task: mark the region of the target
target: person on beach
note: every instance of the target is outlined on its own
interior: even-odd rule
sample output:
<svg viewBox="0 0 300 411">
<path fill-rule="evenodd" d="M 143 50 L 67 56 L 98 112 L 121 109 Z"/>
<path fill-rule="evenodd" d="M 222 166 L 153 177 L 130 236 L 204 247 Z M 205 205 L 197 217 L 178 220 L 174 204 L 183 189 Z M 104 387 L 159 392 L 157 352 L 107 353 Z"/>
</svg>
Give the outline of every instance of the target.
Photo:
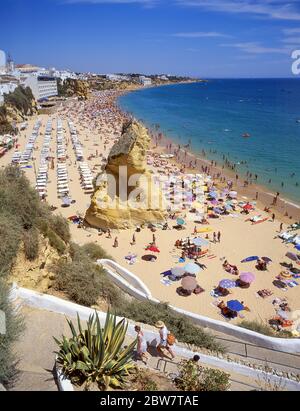
<svg viewBox="0 0 300 411">
<path fill-rule="evenodd" d="M 113 246 L 114 248 L 118 248 L 118 239 L 116 236 L 114 242 Z"/>
<path fill-rule="evenodd" d="M 155 325 L 155 327 L 159 329 L 159 335 L 160 341 L 158 345 L 157 346 L 157 350 L 160 355 L 164 355 L 163 350 L 165 349 L 171 356 L 172 361 L 175 357 L 175 355 L 170 345 L 174 346 L 175 341 L 172 340 L 176 339 L 174 337 L 169 331 L 163 321 L 158 321 Z M 169 337 L 171 336 L 172 338 Z"/>
<path fill-rule="evenodd" d="M 135 245 L 136 243 L 135 232 L 132 237 L 132 240 L 131 245 Z"/>
<path fill-rule="evenodd" d="M 218 242 L 220 243 L 221 237 L 221 232 L 219 231 L 217 235 Z"/>
<path fill-rule="evenodd" d="M 155 245 L 156 245 L 156 237 L 154 233 L 153 234 L 153 239 L 152 244 Z"/>
<path fill-rule="evenodd" d="M 137 334 L 137 357 L 146 365 L 148 361 L 147 348 L 147 342 L 142 331 L 140 326 L 136 325 L 135 328 L 135 330 Z"/>
<path fill-rule="evenodd" d="M 276 221 L 275 220 L 275 214 L 273 212 L 272 217 L 272 222 Z"/>
<path fill-rule="evenodd" d="M 111 239 L 112 238 L 111 234 L 111 230 L 109 228 L 107 231 L 107 238 Z"/>
<path fill-rule="evenodd" d="M 216 243 L 216 234 L 217 233 L 213 232 L 213 243 Z"/>
<path fill-rule="evenodd" d="M 280 224 L 279 232 L 281 232 L 283 229 L 283 223 Z"/>
</svg>

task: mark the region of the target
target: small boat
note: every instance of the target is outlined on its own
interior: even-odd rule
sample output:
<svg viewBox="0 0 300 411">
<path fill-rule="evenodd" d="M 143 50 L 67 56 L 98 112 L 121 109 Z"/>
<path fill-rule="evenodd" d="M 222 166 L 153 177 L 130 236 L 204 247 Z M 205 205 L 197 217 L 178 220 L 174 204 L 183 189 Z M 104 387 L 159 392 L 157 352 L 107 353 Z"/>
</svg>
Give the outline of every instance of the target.
<svg viewBox="0 0 300 411">
<path fill-rule="evenodd" d="M 299 123 L 300 123 L 300 119 L 297 119 L 296 122 Z"/>
<path fill-rule="evenodd" d="M 248 133 L 244 133 L 242 136 L 245 138 L 249 138 L 251 135 Z"/>
</svg>

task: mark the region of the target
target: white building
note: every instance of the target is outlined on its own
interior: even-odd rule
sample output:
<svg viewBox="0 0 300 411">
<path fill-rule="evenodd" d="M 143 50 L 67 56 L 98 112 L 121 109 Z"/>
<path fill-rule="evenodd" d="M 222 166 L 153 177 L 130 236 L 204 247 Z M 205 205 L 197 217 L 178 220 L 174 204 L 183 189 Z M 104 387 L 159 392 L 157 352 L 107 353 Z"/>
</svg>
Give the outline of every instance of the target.
<svg viewBox="0 0 300 411">
<path fill-rule="evenodd" d="M 5 74 L 6 72 L 6 55 L 4 51 L 0 50 L 0 74 Z"/>
<path fill-rule="evenodd" d="M 54 70 L 53 72 L 52 70 L 52 75 L 57 78 L 60 78 L 62 81 L 63 82 L 67 79 L 77 79 L 78 76 L 77 76 L 75 72 L 71 72 L 70 70 Z"/>
<path fill-rule="evenodd" d="M 54 96 L 57 96 L 58 92 L 57 85 L 57 80 L 55 77 L 45 76 L 30 76 L 25 79 L 24 84 L 25 87 L 30 87 L 34 96 L 37 101 L 43 99 Z"/>
<path fill-rule="evenodd" d="M 107 74 L 106 77 L 108 79 L 111 81 L 128 81 L 130 80 L 129 76 L 114 74 Z"/>
<path fill-rule="evenodd" d="M 152 84 L 152 80 L 149 78 L 144 76 L 140 76 L 139 79 L 140 83 L 144 86 L 146 87 L 147 86 L 151 86 Z"/>
</svg>

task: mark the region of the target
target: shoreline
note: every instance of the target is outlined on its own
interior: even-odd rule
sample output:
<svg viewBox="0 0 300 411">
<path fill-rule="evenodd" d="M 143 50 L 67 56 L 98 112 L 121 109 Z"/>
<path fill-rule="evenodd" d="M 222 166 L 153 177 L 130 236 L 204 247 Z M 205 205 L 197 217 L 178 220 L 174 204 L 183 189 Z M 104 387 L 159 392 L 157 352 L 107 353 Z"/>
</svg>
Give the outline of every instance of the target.
<svg viewBox="0 0 300 411">
<path fill-rule="evenodd" d="M 246 188 L 243 183 L 247 179 L 244 174 L 239 174 L 239 180 L 235 178 L 236 172 L 229 169 L 229 168 L 212 165 L 212 161 L 215 165 L 215 160 L 203 157 L 201 154 L 187 149 L 180 148 L 179 152 L 181 155 L 177 159 L 180 164 L 184 163 L 187 168 L 190 162 L 197 162 L 196 169 L 192 168 L 193 171 L 201 171 L 201 167 L 208 167 L 212 176 L 220 173 L 222 177 L 233 181 L 233 188 L 237 190 L 239 196 L 244 196 L 251 201 L 257 201 L 258 208 L 262 210 L 266 207 L 270 207 L 270 213 L 276 212 L 277 219 L 288 224 L 300 220 L 300 204 L 291 199 L 279 195 L 276 206 L 272 203 L 277 193 L 271 193 L 269 189 L 261 184 L 251 182 Z M 151 129 L 144 121 L 135 119 L 139 122 L 147 129 L 152 139 L 152 143 L 158 148 L 159 146 L 163 153 L 170 154 L 174 154 L 174 150 L 178 149 L 179 144 L 170 137 Z M 120 97 L 137 89 L 125 91 L 117 96 L 115 100 L 116 107 L 126 115 L 135 118 L 133 113 L 127 112 L 122 108 L 118 101 Z M 172 151 L 168 150 L 167 145 L 172 145 Z M 155 86 L 151 88 L 166 86 L 167 85 Z M 258 199 L 256 200 L 256 193 L 258 193 Z M 176 157 L 172 159 L 175 161 Z"/>
</svg>

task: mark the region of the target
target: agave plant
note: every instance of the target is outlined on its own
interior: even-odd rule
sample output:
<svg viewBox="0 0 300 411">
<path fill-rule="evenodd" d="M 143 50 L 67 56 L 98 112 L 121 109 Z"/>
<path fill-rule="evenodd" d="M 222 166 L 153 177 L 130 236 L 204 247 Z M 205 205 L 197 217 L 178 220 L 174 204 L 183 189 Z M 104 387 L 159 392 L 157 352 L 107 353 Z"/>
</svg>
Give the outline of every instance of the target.
<svg viewBox="0 0 300 411">
<path fill-rule="evenodd" d="M 110 386 L 116 388 L 122 388 L 124 383 L 129 374 L 134 371 L 133 354 L 136 343 L 136 340 L 125 348 L 123 346 L 128 326 L 128 322 L 123 319 L 117 323 L 116 316 L 108 312 L 103 330 L 97 312 L 91 316 L 87 322 L 86 329 L 83 330 L 79 315 L 77 314 L 78 331 L 77 332 L 71 320 L 67 320 L 73 336 L 70 339 L 63 336 L 61 341 L 54 338 L 59 347 L 57 354 L 57 362 L 62 368 L 63 373 L 71 379 L 74 383 L 85 384 L 88 386 L 92 383 L 97 383 L 100 389 L 108 389 Z"/>
</svg>

